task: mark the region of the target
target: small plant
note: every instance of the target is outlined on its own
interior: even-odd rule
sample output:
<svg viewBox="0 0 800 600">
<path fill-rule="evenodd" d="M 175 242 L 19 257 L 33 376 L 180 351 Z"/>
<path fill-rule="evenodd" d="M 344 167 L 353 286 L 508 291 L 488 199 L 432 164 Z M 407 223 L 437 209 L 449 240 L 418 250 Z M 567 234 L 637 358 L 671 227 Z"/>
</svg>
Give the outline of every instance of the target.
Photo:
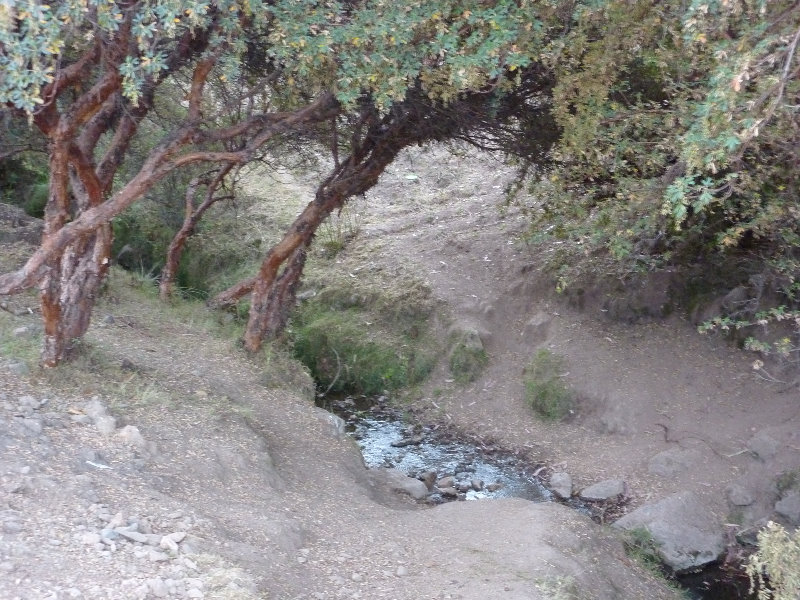
<svg viewBox="0 0 800 600">
<path fill-rule="evenodd" d="M 361 216 L 357 209 L 359 208 L 351 203 L 345 204 L 338 213 L 331 214 L 322 225 L 319 230 L 318 239 L 328 255 L 332 257 L 342 250 L 350 240 L 357 236 L 361 228 Z"/>
<path fill-rule="evenodd" d="M 658 544 L 656 543 L 648 529 L 644 527 L 636 527 L 625 532 L 623 543 L 625 550 L 628 555 L 636 560 L 649 571 L 655 571 L 662 575 L 661 568 L 662 562 L 660 557 Z"/>
<path fill-rule="evenodd" d="M 574 394 L 563 381 L 564 367 L 564 359 L 546 349 L 539 349 L 525 369 L 523 377 L 525 392 L 525 400 L 538 415 L 547 420 L 562 420 L 571 413 L 574 405 Z"/>
<path fill-rule="evenodd" d="M 758 534 L 758 549 L 748 560 L 745 570 L 751 581 L 751 593 L 757 591 L 758 600 L 796 600 L 800 595 L 800 529 L 790 535 L 781 525 L 771 522 Z"/>
<path fill-rule="evenodd" d="M 488 363 L 488 357 L 477 332 L 471 331 L 467 331 L 458 340 L 453 347 L 450 353 L 449 366 L 451 372 L 458 383 L 465 384 L 475 381 Z"/>
</svg>

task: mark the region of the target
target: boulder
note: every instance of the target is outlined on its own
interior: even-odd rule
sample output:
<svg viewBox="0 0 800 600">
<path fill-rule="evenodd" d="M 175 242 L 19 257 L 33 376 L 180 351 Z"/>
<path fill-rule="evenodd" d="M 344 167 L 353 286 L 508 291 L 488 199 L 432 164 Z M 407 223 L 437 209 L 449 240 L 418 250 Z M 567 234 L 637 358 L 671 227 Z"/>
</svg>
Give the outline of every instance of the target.
<svg viewBox="0 0 800 600">
<path fill-rule="evenodd" d="M 684 472 L 688 471 L 691 466 L 697 464 L 702 460 L 702 453 L 695 449 L 686 449 L 675 447 L 664 451 L 657 454 L 651 458 L 648 464 L 648 469 L 650 473 L 666 478 L 670 478 Z"/>
<path fill-rule="evenodd" d="M 789 521 L 792 526 L 800 526 L 800 491 L 792 490 L 785 495 L 775 505 L 775 511 L 780 515 Z"/>
<path fill-rule="evenodd" d="M 664 563 L 677 572 L 682 572 L 702 566 L 718 559 L 725 547 L 724 534 L 716 516 L 691 492 L 680 492 L 656 502 L 644 505 L 613 523 L 612 527 L 627 530 L 646 528 L 659 546 L 659 553 Z"/>
<path fill-rule="evenodd" d="M 409 477 L 402 472 L 396 469 L 381 469 L 371 469 L 373 477 L 394 491 L 406 494 L 416 500 L 420 500 L 428 496 L 429 491 L 425 483 L 417 479 Z"/>
<path fill-rule="evenodd" d="M 582 489 L 579 495 L 582 500 L 591 501 L 603 501 L 614 500 L 624 495 L 626 491 L 626 485 L 624 481 L 615 479 L 613 480 L 605 480 Z"/>
<path fill-rule="evenodd" d="M 565 472 L 557 472 L 552 474 L 549 480 L 549 487 L 560 499 L 569 499 L 572 495 L 572 487 L 573 485 L 571 476 Z"/>
</svg>

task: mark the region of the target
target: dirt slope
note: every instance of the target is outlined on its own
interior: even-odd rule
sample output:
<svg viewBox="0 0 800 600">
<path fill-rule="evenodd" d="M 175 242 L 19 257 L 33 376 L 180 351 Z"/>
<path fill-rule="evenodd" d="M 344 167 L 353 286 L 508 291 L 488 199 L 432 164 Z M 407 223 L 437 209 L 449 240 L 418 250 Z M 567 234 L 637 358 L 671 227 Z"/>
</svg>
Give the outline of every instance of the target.
<svg viewBox="0 0 800 600">
<path fill-rule="evenodd" d="M 424 510 L 370 479 L 352 440 L 338 433 L 328 414 L 292 391 L 264 388 L 262 367 L 246 359 L 231 344 L 204 333 L 197 314 L 160 313 L 122 274 L 114 281 L 88 338 L 89 347 L 78 365 L 57 372 L 14 375 L 10 357 L 4 357 L 0 401 L 1 479 L 0 598 L 386 598 L 671 598 L 673 593 L 643 573 L 625 556 L 618 538 L 565 507 L 514 500 L 455 504 Z M 3 324 L 35 327 L 34 318 L 21 315 Z"/>
<path fill-rule="evenodd" d="M 702 336 L 681 316 L 631 325 L 608 320 L 601 302 L 575 311 L 553 292 L 551 279 L 541 272 L 542 259 L 520 241 L 527 221 L 517 208 L 503 208 L 502 190 L 514 173 L 484 157 L 456 157 L 437 152 L 409 154 L 393 165 L 367 202 L 362 235 L 342 260 L 347 264 L 368 261 L 380 264 L 402 264 L 426 279 L 435 294 L 451 308 L 452 320 L 479 330 L 491 361 L 485 373 L 475 384 L 462 388 L 451 382 L 448 372 L 441 370 L 417 405 L 469 432 L 494 439 L 511 448 L 531 448 L 531 456 L 572 474 L 578 488 L 609 477 L 626 480 L 633 500 L 630 507 L 683 490 L 695 491 L 726 522 L 746 527 L 777 517 L 772 508 L 781 495 L 775 482 L 800 470 L 800 388 L 796 383 L 770 383 L 751 367 L 755 356 L 731 348 L 723 340 Z M 581 400 L 574 417 L 563 424 L 545 424 L 535 418 L 523 401 L 522 371 L 536 349 L 544 347 L 564 356 L 568 363 L 568 380 Z M 728 498 L 742 490 L 753 502 L 732 504 Z"/>
</svg>

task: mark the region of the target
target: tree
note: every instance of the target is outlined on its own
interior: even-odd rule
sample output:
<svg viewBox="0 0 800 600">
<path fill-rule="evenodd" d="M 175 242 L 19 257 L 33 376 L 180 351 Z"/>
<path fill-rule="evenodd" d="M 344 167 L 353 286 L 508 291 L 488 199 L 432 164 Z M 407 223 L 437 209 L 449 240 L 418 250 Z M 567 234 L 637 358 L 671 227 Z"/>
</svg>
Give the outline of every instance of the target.
<svg viewBox="0 0 800 600">
<path fill-rule="evenodd" d="M 171 172 L 192 164 L 211 163 L 222 169 L 247 163 L 270 141 L 346 113 L 357 115 L 350 157 L 338 165 L 285 239 L 269 252 L 254 283 L 246 346 L 254 351 L 273 323 L 275 301 L 285 310 L 287 294 L 302 269 L 304 252 L 322 218 L 352 195 L 365 191 L 404 145 L 434 139 L 436 127 L 425 126 L 426 135 L 415 135 L 407 128 L 431 123 L 464 98 L 481 99 L 484 118 L 498 111 L 493 107 L 525 80 L 538 98 L 550 85 L 550 78 L 536 63 L 551 26 L 560 24 L 559 11 L 548 1 L 479 0 L 390 3 L 380 0 L 349 1 L 277 0 L 152 0 L 64 0 L 48 5 L 26 0 L 0 7 L 0 102 L 26 118 L 48 138 L 50 178 L 42 244 L 19 271 L 0 276 L 0 294 L 10 294 L 39 284 L 45 329 L 42 363 L 51 367 L 64 359 L 87 328 L 96 293 L 108 269 L 112 239 L 109 222 Z M 185 105 L 177 121 L 149 151 L 139 170 L 127 180 L 114 181 L 144 118 L 156 108 L 166 83 L 184 87 Z M 544 99 L 525 99 L 539 112 Z M 288 259 L 283 280 L 277 272 Z M 411 92 L 425 102 L 406 100 Z M 455 127 L 452 136 L 468 129 Z"/>
<path fill-rule="evenodd" d="M 797 208 L 800 74 L 800 7 L 794 2 L 709 1 L 689 3 L 671 0 L 666 2 L 600 3 L 579 12 L 568 33 L 554 47 L 549 61 L 558 82 L 553 93 L 554 114 L 564 134 L 553 153 L 554 165 L 544 176 L 536 174 L 536 192 L 545 200 L 533 219 L 533 229 L 540 238 L 545 231 L 571 243 L 576 260 L 562 254 L 565 280 L 581 276 L 580 267 L 622 277 L 661 267 L 695 265 L 707 276 L 710 264 L 726 264 L 730 288 L 754 278 L 752 311 L 738 316 L 749 320 L 759 308 L 758 298 L 776 290 L 786 303 L 798 305 L 800 286 L 800 215 Z"/>
</svg>

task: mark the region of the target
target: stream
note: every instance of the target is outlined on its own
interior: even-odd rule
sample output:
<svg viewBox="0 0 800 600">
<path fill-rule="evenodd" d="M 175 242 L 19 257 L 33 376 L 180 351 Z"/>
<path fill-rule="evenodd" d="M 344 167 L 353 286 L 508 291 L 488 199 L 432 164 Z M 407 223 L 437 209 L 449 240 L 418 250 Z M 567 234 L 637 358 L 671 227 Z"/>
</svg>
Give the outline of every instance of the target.
<svg viewBox="0 0 800 600">
<path fill-rule="evenodd" d="M 424 502 L 432 504 L 459 500 L 470 501 L 493 498 L 518 497 L 537 502 L 558 501 L 537 476 L 540 470 L 507 451 L 454 437 L 436 426 L 409 425 L 401 411 L 390 406 L 386 398 L 347 397 L 327 398 L 319 405 L 345 419 L 346 431 L 359 443 L 367 468 L 394 468 L 414 478 L 436 477 L 434 491 Z M 699 572 L 680 576 L 676 579 L 691 600 L 755 600 L 756 596 L 749 593 L 747 580 L 738 573 L 732 573 L 719 566 L 712 565 Z M 596 517 L 595 508 L 572 497 L 566 504 L 591 517 Z"/>
</svg>

